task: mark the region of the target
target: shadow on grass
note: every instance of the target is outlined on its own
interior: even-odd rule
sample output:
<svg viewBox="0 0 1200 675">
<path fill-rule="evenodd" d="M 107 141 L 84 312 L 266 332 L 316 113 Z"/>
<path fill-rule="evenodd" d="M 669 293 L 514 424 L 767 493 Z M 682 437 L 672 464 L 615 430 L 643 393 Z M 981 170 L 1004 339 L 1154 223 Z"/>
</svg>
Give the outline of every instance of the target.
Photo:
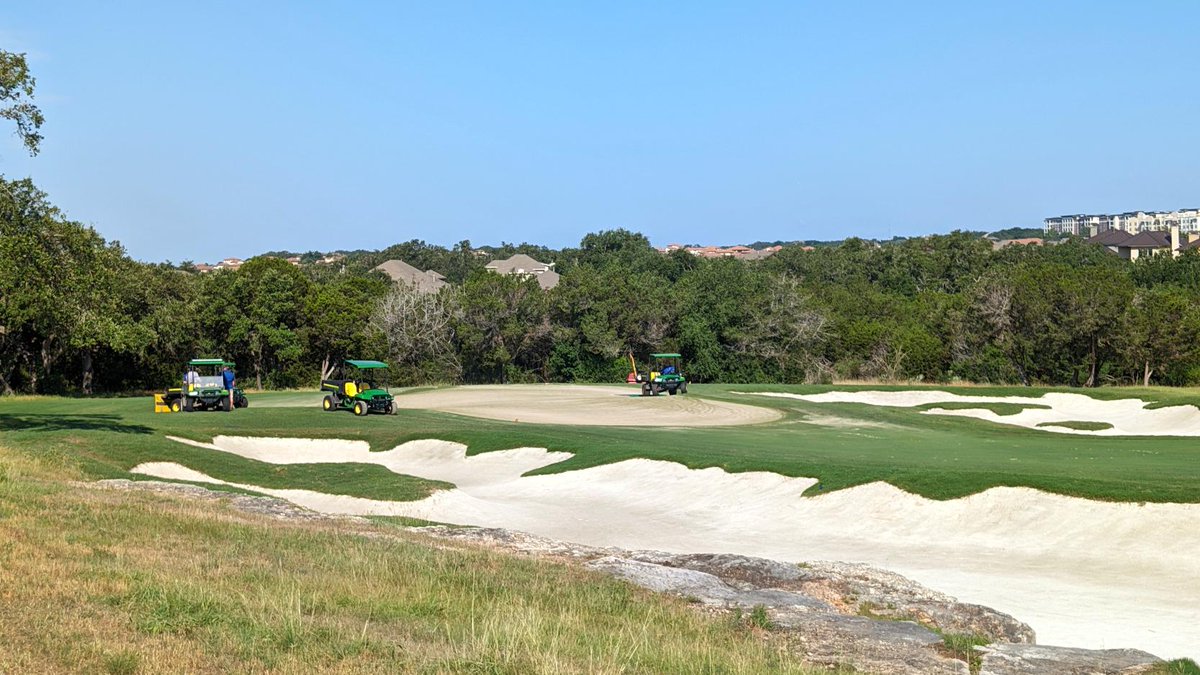
<svg viewBox="0 0 1200 675">
<path fill-rule="evenodd" d="M 44 432 L 67 431 L 102 431 L 137 434 L 151 434 L 153 429 L 145 425 L 124 423 L 117 415 L 89 414 L 75 415 L 53 414 L 28 414 L 24 415 L 0 414 L 0 431 L 40 431 Z"/>
</svg>

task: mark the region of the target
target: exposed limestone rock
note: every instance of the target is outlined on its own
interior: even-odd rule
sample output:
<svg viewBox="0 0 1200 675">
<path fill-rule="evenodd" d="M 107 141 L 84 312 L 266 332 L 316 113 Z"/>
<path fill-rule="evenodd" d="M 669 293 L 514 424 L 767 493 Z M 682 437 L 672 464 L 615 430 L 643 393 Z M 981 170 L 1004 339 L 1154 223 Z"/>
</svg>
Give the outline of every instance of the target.
<svg viewBox="0 0 1200 675">
<path fill-rule="evenodd" d="M 1157 657 L 1142 651 L 1129 649 L 1092 650 L 1021 644 L 995 644 L 977 649 L 983 653 L 981 675 L 1133 675 L 1151 672 L 1160 661 Z"/>
</svg>

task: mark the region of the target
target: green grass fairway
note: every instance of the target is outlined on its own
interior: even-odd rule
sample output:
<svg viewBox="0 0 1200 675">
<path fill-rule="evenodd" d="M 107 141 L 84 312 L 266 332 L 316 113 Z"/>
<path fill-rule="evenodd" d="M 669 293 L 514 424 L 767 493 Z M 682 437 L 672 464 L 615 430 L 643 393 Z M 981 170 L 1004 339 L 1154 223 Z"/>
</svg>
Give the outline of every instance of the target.
<svg viewBox="0 0 1200 675">
<path fill-rule="evenodd" d="M 395 500 L 420 499 L 440 484 L 395 474 L 375 465 L 270 465 L 168 441 L 166 434 L 206 441 L 219 434 L 255 436 L 359 439 L 382 451 L 408 440 L 434 438 L 465 443 L 470 453 L 529 446 L 576 453 L 574 459 L 539 470 L 544 473 L 584 468 L 636 457 L 676 461 L 694 468 L 719 467 L 733 472 L 755 470 L 819 478 L 817 493 L 880 480 L 934 499 L 958 498 L 995 486 L 1023 486 L 1094 499 L 1141 502 L 1200 502 L 1200 438 L 1089 437 L 1018 428 L 971 419 L 920 414 L 920 409 L 874 407 L 862 404 L 814 404 L 798 400 L 744 395 L 753 391 L 819 392 L 833 387 L 738 385 L 695 385 L 689 395 L 776 408 L 784 417 L 771 423 L 736 427 L 673 429 L 538 425 L 485 420 L 421 410 L 364 418 L 320 411 L 317 392 L 252 393 L 250 408 L 229 413 L 153 414 L 150 397 L 84 399 L 19 397 L 0 400 L 0 444 L 46 459 L 76 464 L 90 477 L 128 477 L 127 470 L 144 461 L 173 461 L 224 480 L 281 488 L 305 488 L 334 493 Z M 1186 389 L 1061 390 L 1107 398 L 1139 397 L 1161 405 L 1200 404 L 1200 396 Z M 966 394 L 1036 396 L 1051 390 L 1016 388 L 938 388 Z M 898 389 L 904 387 L 864 386 L 837 389 Z"/>
</svg>

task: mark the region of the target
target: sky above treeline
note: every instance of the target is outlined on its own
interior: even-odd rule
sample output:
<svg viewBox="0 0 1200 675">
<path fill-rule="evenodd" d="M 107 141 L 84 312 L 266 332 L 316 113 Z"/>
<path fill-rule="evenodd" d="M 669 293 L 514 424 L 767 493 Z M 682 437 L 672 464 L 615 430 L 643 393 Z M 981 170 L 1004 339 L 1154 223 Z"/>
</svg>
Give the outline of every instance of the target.
<svg viewBox="0 0 1200 675">
<path fill-rule="evenodd" d="M 71 218 L 93 226 L 143 260 L 204 261 L 282 249 L 295 251 L 376 248 L 415 238 L 443 245 L 531 241 L 555 247 L 576 245 L 586 232 L 622 227 L 645 233 L 655 243 L 735 244 L 757 241 L 875 237 L 1039 225 L 1044 217 L 1066 213 L 1173 209 L 1200 206 L 1200 59 L 1195 36 L 1200 4 L 1194 1 L 918 2 L 437 2 L 48 2 L 6 3 L 0 10 L 0 49 L 28 54 L 46 121 L 42 154 L 28 158 L 6 122 L 0 142 L 0 172 L 11 178 L 31 176 Z"/>
</svg>

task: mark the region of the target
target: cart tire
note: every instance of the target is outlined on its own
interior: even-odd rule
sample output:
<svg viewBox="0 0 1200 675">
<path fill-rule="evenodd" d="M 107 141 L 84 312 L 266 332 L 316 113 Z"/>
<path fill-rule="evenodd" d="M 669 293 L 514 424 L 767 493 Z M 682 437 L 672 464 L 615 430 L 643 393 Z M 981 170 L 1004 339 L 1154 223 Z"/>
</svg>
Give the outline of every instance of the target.
<svg viewBox="0 0 1200 675">
<path fill-rule="evenodd" d="M 641 388 L 641 396 L 651 396 L 651 385 L 647 383 L 644 383 Z"/>
<path fill-rule="evenodd" d="M 194 400 L 190 397 L 185 397 L 183 401 L 183 412 L 194 412 Z"/>
<path fill-rule="evenodd" d="M 680 388 L 679 392 L 682 394 L 686 394 L 687 392 L 687 385 L 688 384 L 684 383 L 680 386 Z"/>
<path fill-rule="evenodd" d="M 328 395 L 323 398 L 322 405 L 323 410 L 328 411 L 332 411 L 335 406 L 334 402 L 331 396 Z"/>
<path fill-rule="evenodd" d="M 232 410 L 232 406 L 230 400 L 227 396 L 222 396 L 220 402 L 219 407 L 221 411 L 225 412 L 229 412 Z"/>
<path fill-rule="evenodd" d="M 181 411 L 181 407 L 180 402 L 177 400 L 171 403 L 170 406 L 171 411 L 176 413 Z"/>
<path fill-rule="evenodd" d="M 366 416 L 369 411 L 369 407 L 365 402 L 360 400 L 355 402 L 353 408 L 354 414 L 358 416 Z"/>
<path fill-rule="evenodd" d="M 677 394 L 677 388 L 675 387 L 668 387 L 667 391 L 670 396 L 673 396 Z"/>
</svg>

